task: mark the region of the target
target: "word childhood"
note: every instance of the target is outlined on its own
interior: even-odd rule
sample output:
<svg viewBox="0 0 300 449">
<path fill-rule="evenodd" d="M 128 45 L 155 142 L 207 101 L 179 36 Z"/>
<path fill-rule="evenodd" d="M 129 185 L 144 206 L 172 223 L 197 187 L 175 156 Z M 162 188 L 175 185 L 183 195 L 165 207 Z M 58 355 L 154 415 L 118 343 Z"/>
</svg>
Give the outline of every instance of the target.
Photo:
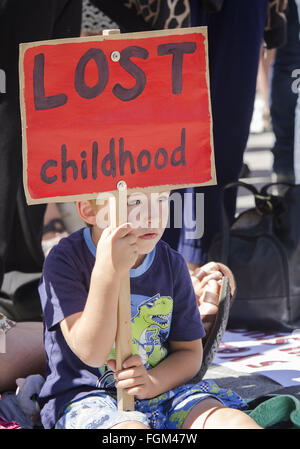
<svg viewBox="0 0 300 449">
<path fill-rule="evenodd" d="M 61 182 L 66 183 L 71 175 L 75 181 L 79 176 L 82 180 L 89 179 L 98 179 L 100 175 L 113 178 L 127 174 L 134 175 L 137 171 L 142 173 L 148 171 L 152 165 L 158 170 L 162 170 L 167 166 L 186 166 L 185 150 L 186 146 L 186 131 L 183 127 L 181 130 L 180 145 L 174 149 L 168 150 L 162 147 L 158 148 L 156 152 L 151 152 L 146 149 L 142 149 L 135 158 L 130 150 L 125 148 L 125 141 L 122 136 L 118 141 L 118 151 L 116 151 L 116 138 L 110 138 L 108 151 L 102 151 L 97 141 L 93 142 L 90 151 L 83 150 L 80 154 L 80 158 L 77 162 L 75 159 L 68 159 L 68 151 L 65 143 L 61 147 L 59 159 L 49 159 L 41 166 L 40 177 L 43 182 L 47 184 L 55 183 L 60 178 Z"/>
</svg>

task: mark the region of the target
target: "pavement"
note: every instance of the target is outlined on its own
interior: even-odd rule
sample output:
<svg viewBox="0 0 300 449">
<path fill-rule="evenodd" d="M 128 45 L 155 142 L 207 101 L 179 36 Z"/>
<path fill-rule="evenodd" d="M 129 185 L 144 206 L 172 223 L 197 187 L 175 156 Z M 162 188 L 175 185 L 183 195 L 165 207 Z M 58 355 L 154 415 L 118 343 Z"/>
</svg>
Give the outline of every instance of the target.
<svg viewBox="0 0 300 449">
<path fill-rule="evenodd" d="M 220 365 L 217 365 L 213 363 L 204 376 L 205 379 L 214 379 L 219 387 L 232 389 L 246 399 L 253 398 L 269 394 L 286 394 L 293 395 L 300 401 L 300 386 L 294 386 L 284 387 L 280 384 L 265 376 L 258 374 L 249 374 Z M 266 133 L 250 134 L 246 150 L 244 156 L 244 162 L 247 164 L 250 171 L 249 176 L 245 178 L 241 178 L 242 181 L 251 183 L 260 189 L 265 183 L 272 182 L 271 178 L 273 157 L 271 151 L 274 140 L 274 136 L 272 132 Z M 238 188 L 237 213 L 238 213 L 254 205 L 253 199 L 252 195 L 248 195 L 246 189 Z M 295 368 L 300 366 L 299 354 L 295 356 Z"/>
</svg>

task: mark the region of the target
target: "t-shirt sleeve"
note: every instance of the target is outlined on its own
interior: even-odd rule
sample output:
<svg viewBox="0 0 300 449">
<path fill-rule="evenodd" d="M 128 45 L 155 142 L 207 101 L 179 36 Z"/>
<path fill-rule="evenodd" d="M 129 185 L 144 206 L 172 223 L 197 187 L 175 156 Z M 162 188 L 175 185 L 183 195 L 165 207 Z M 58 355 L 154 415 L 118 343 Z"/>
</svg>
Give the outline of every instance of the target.
<svg viewBox="0 0 300 449">
<path fill-rule="evenodd" d="M 39 292 L 43 314 L 44 322 L 48 330 L 52 330 L 55 325 L 68 316 L 83 310 L 87 298 L 88 292 L 81 274 L 72 258 L 68 254 L 67 248 L 59 248 L 55 247 L 47 257 L 44 264 L 42 277 L 39 287 Z"/>
<path fill-rule="evenodd" d="M 201 319 L 194 290 L 188 268 L 185 261 L 181 255 L 177 254 L 176 260 L 173 264 L 174 282 L 174 298 L 172 320 L 169 338 L 170 340 L 179 341 L 190 341 L 203 338 L 205 335 L 205 331 Z"/>
</svg>

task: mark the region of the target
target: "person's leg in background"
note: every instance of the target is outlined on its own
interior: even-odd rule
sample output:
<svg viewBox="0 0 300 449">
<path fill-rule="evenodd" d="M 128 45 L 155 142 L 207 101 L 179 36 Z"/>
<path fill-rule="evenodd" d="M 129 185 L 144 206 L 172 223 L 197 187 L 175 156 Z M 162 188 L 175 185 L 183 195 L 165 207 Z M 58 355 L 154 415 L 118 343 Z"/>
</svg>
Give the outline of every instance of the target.
<svg viewBox="0 0 300 449">
<path fill-rule="evenodd" d="M 16 379 L 20 377 L 26 377 L 30 375 L 39 374 L 45 377 L 45 369 L 46 357 L 43 344 L 43 323 L 39 322 L 19 322 L 5 333 L 6 343 L 5 341 L 6 351 L 0 354 L 0 393 L 11 390 L 14 391 L 16 388 Z"/>
<path fill-rule="evenodd" d="M 250 133 L 258 133 L 271 131 L 271 124 L 269 104 L 270 90 L 270 69 L 272 65 L 276 51 L 274 48 L 268 50 L 262 45 L 260 50 L 260 54 L 258 70 L 257 82 L 256 95 L 254 105 L 254 110 L 250 127 Z"/>
<path fill-rule="evenodd" d="M 300 58 L 299 23 L 296 4 L 294 0 L 289 0 L 287 14 L 287 40 L 286 44 L 277 49 L 275 58 L 271 73 L 270 109 L 275 142 L 272 151 L 274 157 L 273 166 L 273 174 L 272 178 L 273 182 L 294 182 L 294 137 L 295 113 L 297 98 L 297 93 L 293 92 L 292 85 L 294 80 L 292 76 L 293 71 L 300 68 Z M 284 189 L 278 189 L 275 193 L 284 192 Z"/>
<path fill-rule="evenodd" d="M 185 228 L 182 229 L 178 250 L 183 254 L 187 262 L 199 265 L 206 263 L 208 250 L 215 234 L 222 229 L 221 216 L 220 193 L 223 186 L 238 179 L 243 163 L 243 154 L 247 143 L 255 96 L 259 55 L 266 18 L 267 0 L 225 0 L 220 12 L 211 14 L 202 12 L 200 0 L 190 0 L 192 26 L 208 25 L 209 63 L 214 145 L 217 179 L 217 186 L 194 189 L 194 193 L 204 192 L 204 236 L 200 239 L 187 239 L 185 235 Z M 236 190 L 230 189 L 226 192 L 225 199 L 226 208 L 229 219 L 233 221 L 236 205 Z M 192 209 L 188 214 L 194 214 Z"/>
<path fill-rule="evenodd" d="M 44 258 L 41 245 L 41 240 L 45 205 L 27 206 L 22 183 L 22 151 L 19 94 L 19 84 L 18 65 L 19 43 L 66 37 L 80 36 L 81 16 L 81 0 L 30 0 L 20 2 L 16 0 L 0 0 L 0 39 L 1 43 L 0 60 L 0 68 L 5 74 L 6 81 L 5 92 L 0 94 L 0 168 L 1 172 L 0 181 L 0 289 L 2 285 L 4 274 L 9 271 L 41 272 Z M 0 298 L 0 310 L 13 320 L 14 312 L 10 301 Z M 41 142 L 40 151 L 44 151 Z M 39 310 L 38 302 L 35 308 Z M 27 320 L 31 318 L 26 316 Z"/>
</svg>

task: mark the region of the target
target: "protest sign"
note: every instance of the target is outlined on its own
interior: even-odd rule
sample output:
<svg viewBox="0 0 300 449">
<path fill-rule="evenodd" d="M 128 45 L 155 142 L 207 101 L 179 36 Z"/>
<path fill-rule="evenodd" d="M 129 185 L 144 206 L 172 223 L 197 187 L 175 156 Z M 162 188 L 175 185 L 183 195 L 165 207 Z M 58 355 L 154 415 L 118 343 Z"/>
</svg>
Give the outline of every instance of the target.
<svg viewBox="0 0 300 449">
<path fill-rule="evenodd" d="M 118 181 L 124 180 L 130 189 L 161 185 L 178 186 L 207 185 L 216 184 L 212 138 L 212 126 L 209 87 L 206 27 L 79 38 L 20 44 L 20 86 L 23 139 L 24 185 L 28 204 L 74 200 L 82 197 L 95 199 L 99 192 L 115 191 Z"/>
<path fill-rule="evenodd" d="M 222 341 L 213 361 L 214 364 L 221 365 L 237 371 L 249 374 L 259 374 L 267 377 L 285 387 L 300 385 L 300 364 L 296 362 L 300 355 L 300 329 L 288 333 L 267 331 L 254 331 L 243 329 L 233 329 L 225 331 Z"/>
</svg>

